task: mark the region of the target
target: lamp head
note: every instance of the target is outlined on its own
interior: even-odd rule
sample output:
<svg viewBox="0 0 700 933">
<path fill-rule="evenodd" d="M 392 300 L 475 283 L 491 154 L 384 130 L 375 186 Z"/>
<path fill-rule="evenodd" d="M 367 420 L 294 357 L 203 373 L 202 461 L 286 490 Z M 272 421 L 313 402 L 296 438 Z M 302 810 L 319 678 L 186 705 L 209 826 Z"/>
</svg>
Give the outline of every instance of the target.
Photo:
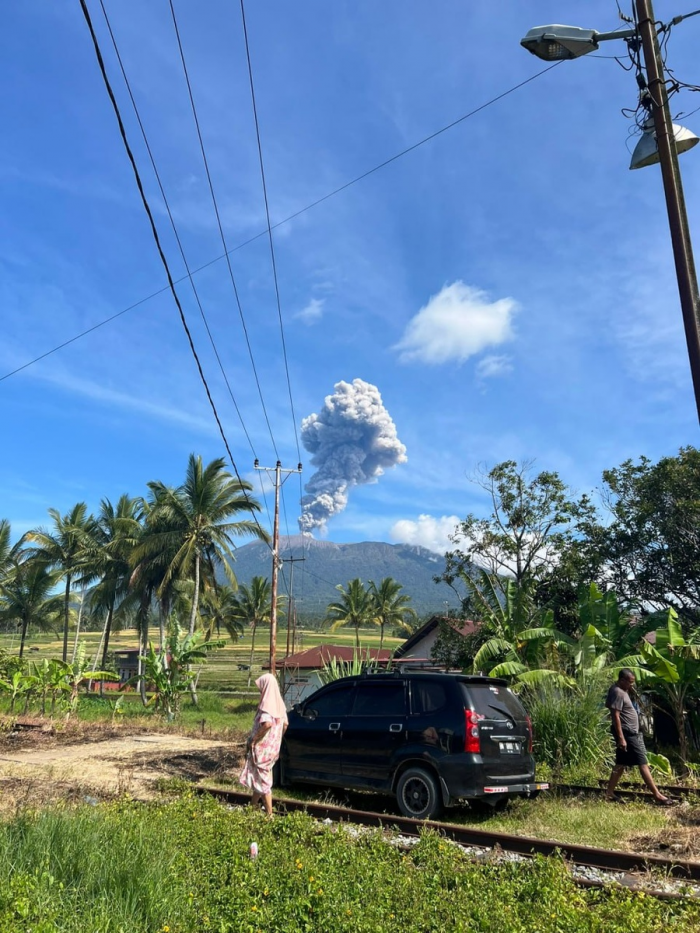
<svg viewBox="0 0 700 933">
<path fill-rule="evenodd" d="M 520 43 L 523 47 L 542 60 L 549 61 L 567 60 L 576 58 L 597 50 L 598 46 L 597 38 L 599 34 L 594 30 L 590 30 L 577 27 L 553 24 L 531 28 Z"/>
<path fill-rule="evenodd" d="M 660 161 L 653 117 L 649 117 L 644 124 L 643 133 L 634 150 L 629 168 L 633 170 L 655 164 Z M 693 132 L 678 124 L 672 124 L 677 151 L 679 155 L 695 146 L 700 140 Z"/>
</svg>

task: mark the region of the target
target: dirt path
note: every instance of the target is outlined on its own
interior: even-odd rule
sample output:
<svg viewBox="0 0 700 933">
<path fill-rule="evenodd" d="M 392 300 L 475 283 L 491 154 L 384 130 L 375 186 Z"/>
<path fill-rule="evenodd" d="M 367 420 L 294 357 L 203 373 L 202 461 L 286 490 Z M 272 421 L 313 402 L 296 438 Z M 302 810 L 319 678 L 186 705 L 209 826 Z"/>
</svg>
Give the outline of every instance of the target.
<svg viewBox="0 0 700 933">
<path fill-rule="evenodd" d="M 0 808 L 61 797 L 94 796 L 99 797 L 125 793 L 144 799 L 153 796 L 156 791 L 155 783 L 159 778 L 176 777 L 197 781 L 203 778 L 221 777 L 234 779 L 241 761 L 241 748 L 239 744 L 165 733 L 136 735 L 88 743 L 62 745 L 32 750 L 18 750 L 0 749 Z"/>
</svg>

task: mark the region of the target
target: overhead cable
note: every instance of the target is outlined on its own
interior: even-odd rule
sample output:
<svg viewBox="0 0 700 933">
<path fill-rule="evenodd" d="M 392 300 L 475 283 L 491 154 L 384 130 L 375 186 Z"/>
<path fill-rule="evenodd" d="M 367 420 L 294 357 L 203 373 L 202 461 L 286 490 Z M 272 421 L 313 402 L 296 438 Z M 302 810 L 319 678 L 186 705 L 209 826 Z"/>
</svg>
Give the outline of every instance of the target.
<svg viewBox="0 0 700 933">
<path fill-rule="evenodd" d="M 91 38 L 102 78 L 116 117 L 120 134 L 132 169 L 143 206 L 147 216 L 158 253 L 166 274 L 169 289 L 174 299 L 189 346 L 197 367 L 199 376 L 204 388 L 232 467 L 239 482 L 244 496 L 250 505 L 250 513 L 261 533 L 266 534 L 262 528 L 245 489 L 226 436 L 198 355 L 191 334 L 160 239 L 151 209 L 144 189 L 139 170 L 128 139 L 119 107 L 106 71 L 105 64 L 89 11 L 85 0 L 80 0 L 81 7 Z"/>
<path fill-rule="evenodd" d="M 190 269 L 181 239 L 170 206 L 145 129 L 125 68 L 103 0 L 99 0 L 103 14 L 121 72 L 144 142 L 174 235 L 199 310 L 212 346 L 217 361 L 244 433 L 255 459 L 257 455 L 226 373 Z"/>
<path fill-rule="evenodd" d="M 233 290 L 243 330 L 251 364 L 264 416 L 275 455 L 280 459 L 264 399 L 245 320 L 238 290 L 230 259 L 230 255 L 233 250 L 228 250 L 211 174 L 196 107 L 174 7 L 173 0 L 169 0 L 169 4 L 181 62 L 205 170 L 224 253 Z"/>
<path fill-rule="evenodd" d="M 561 60 L 557 61 L 507 90 L 401 151 L 279 221 L 270 226 L 273 231 L 344 191 L 474 116 L 562 64 Z M 171 286 L 165 285 L 119 312 L 98 323 L 0 377 L 0 381 L 5 380 L 112 321 L 131 310 L 169 290 Z M 267 235 L 269 231 L 265 229 L 191 271 L 195 275 L 248 245 Z M 173 281 L 175 285 L 187 279 L 187 274 Z"/>
<path fill-rule="evenodd" d="M 301 463 L 301 453 L 288 361 L 276 261 L 274 242 L 272 231 L 266 178 L 256 99 L 252 65 L 245 11 L 244 0 L 240 0 L 241 15 L 252 106 L 264 202 L 272 270 L 285 372 L 298 462 Z M 282 499 L 284 518 L 288 540 L 290 536 L 285 498 L 283 494 Z M 303 490 L 300 472 L 299 476 L 300 488 L 300 511 Z"/>
<path fill-rule="evenodd" d="M 244 0 L 240 0 L 240 5 L 250 88 L 262 185 L 273 276 L 285 371 L 298 459 L 301 463 L 301 454 L 289 370 L 279 288 L 274 244 L 271 223 L 264 163 L 257 108 L 251 58 L 245 13 Z"/>
</svg>

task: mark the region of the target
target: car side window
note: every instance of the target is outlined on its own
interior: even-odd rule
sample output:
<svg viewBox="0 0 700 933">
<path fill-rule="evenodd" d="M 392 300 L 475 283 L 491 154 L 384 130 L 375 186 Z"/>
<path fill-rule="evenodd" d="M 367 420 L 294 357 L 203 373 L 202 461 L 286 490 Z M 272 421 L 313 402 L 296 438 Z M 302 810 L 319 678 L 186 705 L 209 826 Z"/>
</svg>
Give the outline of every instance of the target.
<svg viewBox="0 0 700 933">
<path fill-rule="evenodd" d="M 405 689 L 403 681 L 399 681 L 387 684 L 358 684 L 353 709 L 353 716 L 402 716 L 406 714 Z"/>
<path fill-rule="evenodd" d="M 412 690 L 412 709 L 414 714 L 423 714 L 435 712 L 444 708 L 447 704 L 447 695 L 443 685 L 433 681 L 422 682 L 413 680 L 411 688 Z"/>
<path fill-rule="evenodd" d="M 327 691 L 326 691 L 310 698 L 304 708 L 305 713 L 313 711 L 319 716 L 329 717 L 346 715 L 350 710 L 354 686 L 350 685 Z"/>
</svg>

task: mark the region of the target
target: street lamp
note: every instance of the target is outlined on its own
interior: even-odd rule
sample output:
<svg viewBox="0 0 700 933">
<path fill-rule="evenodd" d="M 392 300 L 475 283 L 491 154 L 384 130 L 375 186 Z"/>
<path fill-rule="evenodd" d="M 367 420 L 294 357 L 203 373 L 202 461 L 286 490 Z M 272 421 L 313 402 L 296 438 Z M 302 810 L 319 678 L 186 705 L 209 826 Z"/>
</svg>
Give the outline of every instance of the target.
<svg viewBox="0 0 700 933">
<path fill-rule="evenodd" d="M 533 27 L 521 41 L 521 45 L 537 57 L 547 61 L 571 60 L 596 51 L 600 42 L 615 39 L 624 39 L 636 50 L 641 47 L 647 74 L 646 87 L 642 88 L 642 102 L 651 115 L 644 125 L 644 132 L 634 152 L 630 168 L 635 169 L 659 162 L 663 181 L 673 252 L 697 410 L 700 420 L 700 297 L 677 155 L 698 144 L 698 138 L 689 131 L 672 123 L 662 61 L 651 0 L 635 0 L 637 28 L 610 33 L 561 25 Z M 675 24 L 687 17 L 680 16 L 671 21 Z M 645 84 L 641 74 L 638 79 Z"/>
<path fill-rule="evenodd" d="M 594 30 L 562 25 L 534 26 L 519 43 L 537 57 L 546 61 L 569 60 L 582 56 L 599 49 L 598 43 L 610 39 L 633 38 L 637 31 L 633 29 L 611 33 L 599 33 Z"/>
<path fill-rule="evenodd" d="M 644 122 L 642 135 L 639 140 L 633 153 L 629 168 L 634 170 L 658 163 L 660 160 L 654 120 L 651 116 Z M 700 140 L 693 132 L 675 122 L 672 126 L 677 153 L 681 154 L 696 145 Z"/>
</svg>

